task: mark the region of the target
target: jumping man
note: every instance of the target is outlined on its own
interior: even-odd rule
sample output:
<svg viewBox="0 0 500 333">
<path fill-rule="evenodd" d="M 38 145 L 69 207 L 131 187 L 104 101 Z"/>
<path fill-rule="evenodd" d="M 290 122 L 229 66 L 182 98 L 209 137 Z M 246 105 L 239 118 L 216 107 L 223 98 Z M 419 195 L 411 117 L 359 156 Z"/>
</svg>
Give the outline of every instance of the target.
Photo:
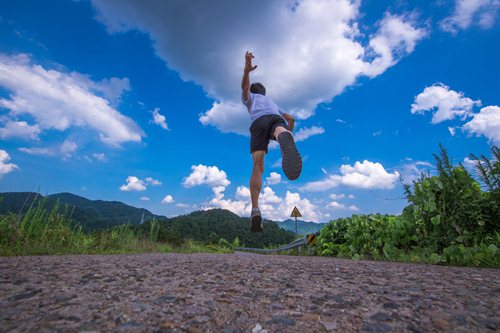
<svg viewBox="0 0 500 333">
<path fill-rule="evenodd" d="M 250 183 L 250 189 L 252 205 L 251 218 L 252 221 L 251 232 L 263 232 L 262 217 L 258 205 L 258 200 L 262 185 L 262 178 L 264 170 L 264 157 L 268 150 L 268 145 L 271 140 L 276 140 L 280 145 L 282 156 L 282 167 L 285 174 L 290 180 L 294 180 L 299 177 L 302 169 L 302 159 L 296 147 L 292 133 L 294 126 L 294 118 L 290 115 L 282 111 L 270 98 L 266 96 L 266 88 L 260 83 L 250 83 L 249 74 L 258 67 L 251 64 L 254 57 L 251 52 L 246 52 L 245 57 L 245 66 L 241 85 L 242 91 L 242 102 L 248 109 L 251 123 L 250 130 L 251 135 L 250 144 L 250 151 L 252 155 L 253 163 L 253 168 Z"/>
</svg>

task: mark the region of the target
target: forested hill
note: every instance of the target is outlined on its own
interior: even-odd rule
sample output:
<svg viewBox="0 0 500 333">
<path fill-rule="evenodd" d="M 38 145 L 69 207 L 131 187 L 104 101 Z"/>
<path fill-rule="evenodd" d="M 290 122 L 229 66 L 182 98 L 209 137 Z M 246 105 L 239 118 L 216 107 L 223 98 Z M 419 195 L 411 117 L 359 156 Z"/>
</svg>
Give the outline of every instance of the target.
<svg viewBox="0 0 500 333">
<path fill-rule="evenodd" d="M 180 239 L 192 239 L 198 241 L 213 243 L 218 242 L 221 238 L 231 243 L 237 238 L 241 245 L 249 247 L 259 247 L 280 245 L 290 242 L 294 239 L 294 233 L 280 228 L 276 222 L 264 220 L 264 232 L 255 234 L 250 231 L 250 219 L 241 217 L 227 210 L 221 209 L 213 209 L 205 211 L 196 211 L 189 214 L 166 219 L 160 223 L 161 227 L 158 239 L 174 243 Z M 147 223 L 144 227 L 148 228 Z"/>
<path fill-rule="evenodd" d="M 133 207 L 116 201 L 90 200 L 80 196 L 69 193 L 62 193 L 45 196 L 31 192 L 8 192 L 4 193 L 0 193 L 0 215 L 11 213 L 17 214 L 26 212 L 35 200 L 37 205 L 39 202 L 44 201 L 44 208 L 50 210 L 59 202 L 61 211 L 68 209 L 67 213 L 73 220 L 81 225 L 87 231 L 91 230 L 108 228 L 116 225 L 125 224 L 140 224 L 142 218 L 144 213 L 144 220 L 147 221 L 154 218 L 159 219 L 165 219 L 165 217 L 156 215 L 145 209 Z"/>
<path fill-rule="evenodd" d="M 150 226 L 148 222 L 154 219 L 160 223 L 159 240 L 168 241 L 172 243 L 180 243 L 187 239 L 209 243 L 215 243 L 223 239 L 231 243 L 237 238 L 241 245 L 256 247 L 270 246 L 289 242 L 294 239 L 294 234 L 279 227 L 277 223 L 270 221 L 264 221 L 264 233 L 254 234 L 250 232 L 250 218 L 243 218 L 227 210 L 217 209 L 202 211 L 196 211 L 189 214 L 170 218 L 163 216 L 156 215 L 145 209 L 133 207 L 117 201 L 90 200 L 70 193 L 62 193 L 45 196 L 30 192 L 9 193 L 0 193 L 0 215 L 11 213 L 17 214 L 26 212 L 32 205 L 36 207 L 41 201 L 47 213 L 59 202 L 59 211 L 71 217 L 74 222 L 83 227 L 85 231 L 104 229 L 123 224 L 139 225 L 144 214 L 144 225 L 139 227 L 147 230 Z"/>
</svg>

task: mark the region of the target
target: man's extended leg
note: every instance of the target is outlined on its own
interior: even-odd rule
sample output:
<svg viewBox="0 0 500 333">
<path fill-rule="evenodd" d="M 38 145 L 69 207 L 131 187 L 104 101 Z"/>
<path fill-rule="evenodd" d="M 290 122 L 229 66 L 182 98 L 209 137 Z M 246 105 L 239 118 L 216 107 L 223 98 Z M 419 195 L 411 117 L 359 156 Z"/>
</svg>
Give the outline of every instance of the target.
<svg viewBox="0 0 500 333">
<path fill-rule="evenodd" d="M 252 173 L 250 180 L 250 190 L 252 205 L 252 211 L 251 215 L 252 223 L 251 231 L 256 232 L 262 231 L 262 218 L 258 206 L 258 201 L 262 185 L 262 177 L 264 170 L 264 161 L 265 151 L 259 150 L 252 153 L 253 164 L 253 168 Z"/>
<path fill-rule="evenodd" d="M 292 133 L 289 130 L 282 126 L 277 126 L 275 129 L 273 134 L 276 139 L 280 145 L 281 150 L 282 154 L 282 167 L 285 174 L 290 180 L 295 180 L 300 176 L 302 168 L 302 160 L 300 154 L 297 149 L 295 143 Z"/>
</svg>

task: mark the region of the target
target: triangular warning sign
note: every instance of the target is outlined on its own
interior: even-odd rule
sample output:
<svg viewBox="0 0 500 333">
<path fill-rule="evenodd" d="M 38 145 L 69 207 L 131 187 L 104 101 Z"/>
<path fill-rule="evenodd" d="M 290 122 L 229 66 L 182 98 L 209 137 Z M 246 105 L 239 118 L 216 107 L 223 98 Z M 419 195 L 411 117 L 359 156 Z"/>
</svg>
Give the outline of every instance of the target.
<svg viewBox="0 0 500 333">
<path fill-rule="evenodd" d="M 294 207 L 294 208 L 291 214 L 291 217 L 302 217 L 302 216 L 298 209 L 296 208 L 298 207 Z"/>
</svg>

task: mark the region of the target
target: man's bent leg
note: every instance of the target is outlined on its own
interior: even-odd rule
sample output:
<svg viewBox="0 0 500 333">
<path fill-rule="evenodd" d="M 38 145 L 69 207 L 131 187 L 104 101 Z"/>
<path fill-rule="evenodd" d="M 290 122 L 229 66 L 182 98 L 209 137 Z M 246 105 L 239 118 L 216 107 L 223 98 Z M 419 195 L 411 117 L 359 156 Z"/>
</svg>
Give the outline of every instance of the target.
<svg viewBox="0 0 500 333">
<path fill-rule="evenodd" d="M 258 201 L 262 185 L 262 177 L 264 170 L 264 161 L 265 151 L 259 150 L 252 153 L 253 164 L 253 168 L 252 173 L 250 180 L 250 189 L 252 205 L 252 208 L 258 208 Z"/>
<path fill-rule="evenodd" d="M 277 126 L 274 131 L 273 135 L 276 141 L 277 141 L 278 136 L 282 133 L 285 132 L 290 132 L 291 134 L 291 131 L 290 131 L 284 127 L 282 126 Z"/>
<path fill-rule="evenodd" d="M 282 155 L 282 167 L 285 174 L 290 180 L 295 180 L 300 176 L 302 168 L 302 160 L 299 151 L 298 151 L 292 134 L 289 130 L 282 126 L 277 126 L 273 134 L 278 142 L 280 146 Z"/>
</svg>

